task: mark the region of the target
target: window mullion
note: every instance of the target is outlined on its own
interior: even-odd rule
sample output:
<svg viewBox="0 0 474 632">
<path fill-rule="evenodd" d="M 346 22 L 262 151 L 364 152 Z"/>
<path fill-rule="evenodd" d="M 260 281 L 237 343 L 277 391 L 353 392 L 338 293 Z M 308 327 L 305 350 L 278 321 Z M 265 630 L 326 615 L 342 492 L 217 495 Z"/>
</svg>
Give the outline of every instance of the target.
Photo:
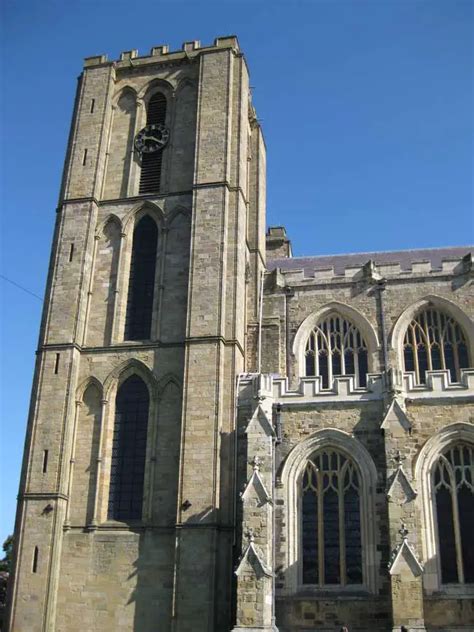
<svg viewBox="0 0 474 632">
<path fill-rule="evenodd" d="M 459 518 L 458 498 L 455 473 L 454 466 L 450 466 L 449 470 L 451 486 L 451 495 L 453 511 L 453 517 L 456 553 L 456 557 L 458 573 L 458 579 L 459 583 L 464 584 L 464 574 L 462 558 L 462 546 L 460 525 Z"/>
<path fill-rule="evenodd" d="M 332 389 L 333 387 L 333 381 L 332 352 L 332 342 L 331 329 L 329 326 L 328 337 L 327 335 L 328 355 L 328 388 Z"/>
<path fill-rule="evenodd" d="M 346 586 L 346 557 L 345 534 L 344 496 L 344 492 L 343 477 L 339 469 L 337 473 L 338 479 L 338 496 L 339 518 L 339 539 L 340 561 L 340 582 L 342 586 Z"/>
<path fill-rule="evenodd" d="M 319 586 L 323 587 L 325 582 L 324 571 L 324 521 L 323 508 L 324 504 L 323 480 L 323 474 L 318 471 L 317 474 L 317 480 L 318 494 L 317 494 L 318 510 L 318 566 L 319 564 L 318 573 Z"/>
<path fill-rule="evenodd" d="M 444 333 L 441 322 L 441 315 L 439 311 L 437 311 L 436 314 L 437 321 L 439 334 L 439 345 L 440 351 L 441 365 L 442 369 L 446 369 L 446 366 L 444 350 Z"/>
<path fill-rule="evenodd" d="M 419 383 L 420 381 L 420 376 L 418 356 L 418 347 L 416 337 L 416 324 L 410 324 L 410 330 L 412 341 L 412 347 L 414 360 L 415 374 L 416 382 Z"/>
</svg>

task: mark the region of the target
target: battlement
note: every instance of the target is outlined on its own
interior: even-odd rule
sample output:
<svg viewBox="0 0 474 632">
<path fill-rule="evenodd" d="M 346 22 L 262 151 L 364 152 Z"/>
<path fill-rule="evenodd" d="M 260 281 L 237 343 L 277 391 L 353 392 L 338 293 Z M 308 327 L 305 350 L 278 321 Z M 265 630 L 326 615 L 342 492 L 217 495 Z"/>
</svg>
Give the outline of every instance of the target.
<svg viewBox="0 0 474 632">
<path fill-rule="evenodd" d="M 346 281 L 355 282 L 376 282 L 385 279 L 415 278 L 421 276 L 472 275 L 473 270 L 472 257 L 469 247 L 453 249 L 437 249 L 421 251 L 404 251 L 389 253 L 367 253 L 314 257 L 281 258 L 268 261 L 269 284 L 275 286 L 307 285 L 312 282 L 321 282 L 326 283 Z"/>
<path fill-rule="evenodd" d="M 116 67 L 147 64 L 167 60 L 173 61 L 188 58 L 205 52 L 209 52 L 218 49 L 232 49 L 235 53 L 240 53 L 240 48 L 237 37 L 234 35 L 215 37 L 213 45 L 202 46 L 200 40 L 187 41 L 182 44 L 181 50 L 170 51 L 169 46 L 165 44 L 162 44 L 152 47 L 148 55 L 140 56 L 137 49 L 130 50 L 121 52 L 118 60 L 113 61 L 109 61 L 107 55 L 98 55 L 85 58 L 83 67 L 87 68 L 109 64 L 115 64 Z"/>
</svg>

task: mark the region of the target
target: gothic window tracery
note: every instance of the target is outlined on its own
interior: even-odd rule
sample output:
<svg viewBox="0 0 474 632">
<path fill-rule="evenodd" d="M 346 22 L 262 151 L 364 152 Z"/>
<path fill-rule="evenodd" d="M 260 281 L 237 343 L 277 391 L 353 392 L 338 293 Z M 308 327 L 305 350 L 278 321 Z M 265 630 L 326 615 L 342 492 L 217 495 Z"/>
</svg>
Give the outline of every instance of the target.
<svg viewBox="0 0 474 632">
<path fill-rule="evenodd" d="M 438 544 L 440 556 L 441 580 L 443 584 L 459 584 L 474 583 L 474 551 L 471 541 L 474 528 L 474 448 L 465 444 L 458 444 L 444 452 L 438 459 L 433 472 L 433 485 L 436 509 L 438 532 Z"/>
<path fill-rule="evenodd" d="M 112 449 L 108 511 L 108 518 L 121 521 L 128 520 L 141 520 L 142 514 L 146 445 L 149 407 L 149 395 L 147 387 L 141 378 L 136 375 L 132 375 L 119 387 L 116 398 L 114 430 Z"/>
<path fill-rule="evenodd" d="M 302 572 L 303 584 L 311 584 L 321 587 L 333 585 L 343 586 L 363 583 L 361 531 L 360 490 L 359 475 L 352 461 L 340 452 L 328 449 L 311 456 L 307 463 L 302 480 Z"/>
<path fill-rule="evenodd" d="M 321 376 L 323 389 L 331 388 L 334 377 L 340 375 L 354 375 L 357 387 L 365 387 L 367 382 L 368 360 L 367 344 L 357 327 L 348 320 L 333 312 L 317 323 L 316 327 L 312 330 L 307 341 L 305 350 L 306 376 Z"/>
<path fill-rule="evenodd" d="M 156 261 L 158 234 L 157 225 L 149 215 L 145 215 L 137 223 L 134 230 L 126 313 L 124 340 L 150 340 L 152 319 Z"/>
<path fill-rule="evenodd" d="M 425 308 L 418 313 L 408 326 L 405 335 L 403 345 L 405 371 L 414 371 L 416 383 L 424 384 L 426 380 L 426 370 L 448 369 L 450 373 L 451 381 L 456 382 L 460 380 L 460 369 L 469 367 L 469 362 L 466 338 L 458 323 L 449 315 L 439 310 L 431 308 Z"/>
<path fill-rule="evenodd" d="M 144 153 L 141 158 L 141 168 L 139 190 L 139 194 L 152 193 L 160 192 L 163 155 L 163 149 L 152 153 Z M 150 98 L 147 108 L 146 125 L 158 124 L 165 125 L 166 121 L 167 101 L 163 93 L 157 92 Z"/>
</svg>

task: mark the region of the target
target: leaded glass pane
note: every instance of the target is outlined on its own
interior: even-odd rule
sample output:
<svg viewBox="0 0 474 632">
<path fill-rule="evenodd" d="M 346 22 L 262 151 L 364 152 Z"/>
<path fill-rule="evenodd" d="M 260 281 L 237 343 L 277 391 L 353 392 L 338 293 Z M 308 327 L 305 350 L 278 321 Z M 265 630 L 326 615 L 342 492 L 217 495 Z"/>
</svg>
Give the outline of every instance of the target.
<svg viewBox="0 0 474 632">
<path fill-rule="evenodd" d="M 430 370 L 448 369 L 450 373 L 451 382 L 460 381 L 460 369 L 469 367 L 469 362 L 466 341 L 462 330 L 452 317 L 440 311 L 430 308 L 425 308 L 419 312 L 409 325 L 404 338 L 404 361 L 405 371 L 414 371 L 417 384 L 423 384 L 426 380 L 425 371 Z"/>
<path fill-rule="evenodd" d="M 344 522 L 346 545 L 346 571 L 348 584 L 362 584 L 362 560 L 361 537 L 360 510 L 360 502 L 358 492 L 352 488 L 345 493 L 344 504 L 345 524 Z"/>
<path fill-rule="evenodd" d="M 319 322 L 308 338 L 305 351 L 306 363 L 306 376 L 317 375 L 322 377 L 322 389 L 332 388 L 332 381 L 335 376 L 342 375 L 355 375 L 356 386 L 366 387 L 367 359 L 367 347 L 365 341 L 354 324 L 334 312 Z"/>
<path fill-rule="evenodd" d="M 147 432 L 149 401 L 148 389 L 142 380 L 137 376 L 131 376 L 122 384 L 117 393 L 114 430 L 111 460 L 111 467 L 108 514 L 109 518 L 117 520 L 141 519 L 143 499 L 143 490 Z"/>
<path fill-rule="evenodd" d="M 462 557 L 464 577 L 465 583 L 474 583 L 474 549 L 472 541 L 474 533 L 474 494 L 472 488 L 470 490 L 467 485 L 462 485 L 458 492 L 459 517 L 462 547 Z"/>
<path fill-rule="evenodd" d="M 152 318 L 158 233 L 157 227 L 153 219 L 146 214 L 137 224 L 134 231 L 131 263 L 130 270 L 125 329 L 125 340 L 145 340 L 150 339 Z"/>
<path fill-rule="evenodd" d="M 440 550 L 442 582 L 447 583 L 457 582 L 458 580 L 456 561 L 456 553 L 452 507 L 452 500 L 450 491 L 444 487 L 437 490 L 436 500 L 438 527 Z"/>
<path fill-rule="evenodd" d="M 339 526 L 338 493 L 332 489 L 328 489 L 324 495 L 324 558 L 325 584 L 340 584 L 340 545 Z"/>
<path fill-rule="evenodd" d="M 352 462 L 336 450 L 326 450 L 316 453 L 308 462 L 302 482 L 302 534 L 303 556 L 303 584 L 334 585 L 361 584 L 363 580 L 362 571 L 361 521 L 360 510 L 359 478 Z M 345 562 L 340 552 L 345 552 Z"/>
<path fill-rule="evenodd" d="M 317 512 L 318 510 L 316 493 L 310 489 L 303 492 L 303 522 L 302 526 L 303 536 L 303 583 L 308 584 L 318 584 L 318 517 Z"/>
</svg>

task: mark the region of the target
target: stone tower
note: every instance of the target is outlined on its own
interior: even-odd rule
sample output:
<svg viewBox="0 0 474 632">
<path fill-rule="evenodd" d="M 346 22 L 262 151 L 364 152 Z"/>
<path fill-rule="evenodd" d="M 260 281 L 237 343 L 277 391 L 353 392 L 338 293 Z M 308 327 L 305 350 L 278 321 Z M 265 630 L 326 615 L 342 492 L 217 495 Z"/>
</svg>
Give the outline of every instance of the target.
<svg viewBox="0 0 474 632">
<path fill-rule="evenodd" d="M 245 350 L 254 346 L 258 308 L 258 288 L 265 263 L 265 147 L 250 97 L 248 70 L 236 37 L 222 37 L 206 48 L 195 41 L 185 43 L 181 51 L 170 52 L 167 46 L 155 46 L 148 56 L 139 57 L 136 50 L 122 53 L 118 62 L 99 56 L 86 59 L 79 81 L 59 203 L 37 358 L 16 525 L 16 569 L 10 601 L 11 631 L 152 630 L 183 632 L 225 630 L 232 626 L 233 548 L 235 541 L 235 387 L 237 374 L 252 369 Z"/>
</svg>

